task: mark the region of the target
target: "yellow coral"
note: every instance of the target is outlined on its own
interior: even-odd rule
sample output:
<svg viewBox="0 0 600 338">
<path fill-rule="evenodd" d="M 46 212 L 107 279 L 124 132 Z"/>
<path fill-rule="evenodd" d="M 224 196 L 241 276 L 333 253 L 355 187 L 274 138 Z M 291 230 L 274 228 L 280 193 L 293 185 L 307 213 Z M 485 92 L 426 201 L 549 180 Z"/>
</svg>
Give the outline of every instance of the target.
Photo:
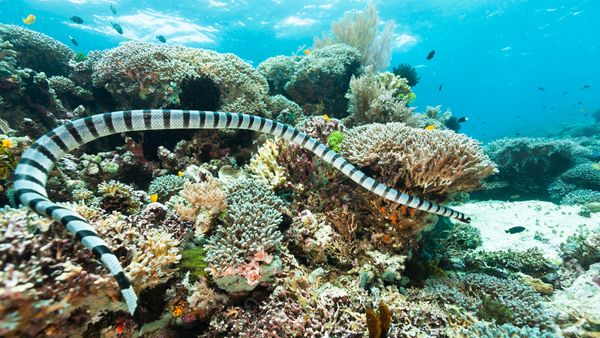
<svg viewBox="0 0 600 338">
<path fill-rule="evenodd" d="M 153 286 L 165 282 L 171 275 L 173 271 L 171 265 L 178 263 L 181 257 L 178 248 L 179 242 L 170 234 L 162 232 L 156 229 L 151 229 L 147 233 L 143 242 L 134 250 L 131 262 L 126 269 L 133 282 L 136 287 L 142 289 L 149 286 Z"/>
<path fill-rule="evenodd" d="M 275 140 L 269 139 L 259 148 L 257 153 L 252 158 L 247 168 L 255 177 L 265 182 L 273 188 L 275 188 L 286 182 L 286 173 L 284 168 L 277 163 L 277 158 L 279 155 L 277 143 Z"/>
</svg>

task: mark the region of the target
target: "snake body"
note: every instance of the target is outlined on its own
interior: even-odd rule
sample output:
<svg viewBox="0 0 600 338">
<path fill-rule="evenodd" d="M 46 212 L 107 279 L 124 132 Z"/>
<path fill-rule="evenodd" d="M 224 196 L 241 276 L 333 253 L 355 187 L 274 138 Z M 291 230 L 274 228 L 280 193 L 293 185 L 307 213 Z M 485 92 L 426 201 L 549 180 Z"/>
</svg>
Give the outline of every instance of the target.
<svg viewBox="0 0 600 338">
<path fill-rule="evenodd" d="M 93 140 L 113 134 L 134 131 L 176 129 L 247 129 L 278 136 L 314 153 L 366 189 L 391 201 L 413 208 L 453 218 L 463 222 L 470 222 L 470 218 L 464 214 L 444 206 L 402 193 L 377 181 L 363 173 L 355 166 L 318 140 L 295 128 L 266 118 L 240 113 L 161 109 L 155 110 L 146 109 L 119 111 L 95 115 L 75 120 L 58 127 L 39 138 L 23 155 L 15 171 L 14 192 L 20 202 L 40 214 L 50 217 L 64 225 L 84 246 L 91 250 L 110 272 L 117 282 L 129 312 L 136 317 L 138 313 L 137 295 L 117 258 L 86 219 L 73 211 L 50 201 L 45 188 L 48 176 L 58 160 L 71 151 Z"/>
</svg>

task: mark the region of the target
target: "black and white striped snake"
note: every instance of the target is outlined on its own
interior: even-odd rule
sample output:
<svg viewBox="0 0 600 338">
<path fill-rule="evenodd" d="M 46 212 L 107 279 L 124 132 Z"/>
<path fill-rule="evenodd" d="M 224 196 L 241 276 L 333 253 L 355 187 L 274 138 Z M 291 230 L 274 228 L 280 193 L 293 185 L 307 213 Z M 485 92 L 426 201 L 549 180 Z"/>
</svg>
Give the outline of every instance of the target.
<svg viewBox="0 0 600 338">
<path fill-rule="evenodd" d="M 369 177 L 352 164 L 324 144 L 294 127 L 257 116 L 239 113 L 161 109 L 157 110 L 130 110 L 105 113 L 74 120 L 54 129 L 38 139 L 23 155 L 15 171 L 14 192 L 19 201 L 38 213 L 52 218 L 63 225 L 106 266 L 119 285 L 123 297 L 130 313 L 136 317 L 138 308 L 137 296 L 119 261 L 85 218 L 73 211 L 54 203 L 48 199 L 45 187 L 49 174 L 59 159 L 69 152 L 91 141 L 111 134 L 134 131 L 173 129 L 247 129 L 278 136 L 312 152 L 339 170 L 345 175 L 366 189 L 391 201 L 413 208 L 453 218 L 463 222 L 470 222 L 470 218 L 464 214 L 443 206 L 402 193 Z"/>
</svg>

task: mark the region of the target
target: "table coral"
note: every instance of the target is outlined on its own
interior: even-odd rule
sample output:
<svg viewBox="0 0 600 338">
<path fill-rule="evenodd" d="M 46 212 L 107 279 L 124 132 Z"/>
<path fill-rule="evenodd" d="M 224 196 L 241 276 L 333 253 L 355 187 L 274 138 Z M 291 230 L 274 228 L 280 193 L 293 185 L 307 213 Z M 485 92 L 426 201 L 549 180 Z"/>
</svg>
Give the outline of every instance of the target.
<svg viewBox="0 0 600 338">
<path fill-rule="evenodd" d="M 379 124 L 375 123 L 354 128 L 346 132 L 344 140 L 340 148 L 341 154 L 356 165 L 370 168 L 376 178 L 399 190 L 436 200 L 444 199 L 448 194 L 474 190 L 481 186 L 481 180 L 497 172 L 494 163 L 485 155 L 477 142 L 464 135 L 449 131 L 425 130 L 412 128 L 400 123 Z"/>
</svg>

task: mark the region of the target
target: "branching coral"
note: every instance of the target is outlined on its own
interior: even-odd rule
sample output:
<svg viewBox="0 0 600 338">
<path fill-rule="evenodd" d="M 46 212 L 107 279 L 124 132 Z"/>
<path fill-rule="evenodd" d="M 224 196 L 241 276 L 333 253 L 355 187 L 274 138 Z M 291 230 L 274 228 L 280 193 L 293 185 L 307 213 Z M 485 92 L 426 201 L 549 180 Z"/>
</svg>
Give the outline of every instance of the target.
<svg viewBox="0 0 600 338">
<path fill-rule="evenodd" d="M 343 43 L 358 49 L 362 56 L 361 63 L 364 65 L 372 65 L 377 69 L 383 69 L 387 68 L 390 62 L 392 49 L 393 31 L 396 24 L 392 21 L 385 22 L 383 31 L 379 31 L 378 28 L 381 20 L 379 16 L 374 2 L 372 2 L 365 11 L 361 11 L 347 14 L 340 20 L 332 24 L 331 31 L 331 37 L 326 35 L 321 38 L 314 38 L 314 47 L 321 48 L 336 43 Z"/>
<path fill-rule="evenodd" d="M 148 188 L 148 194 L 150 195 L 157 194 L 158 200 L 163 201 L 167 201 L 171 197 L 179 192 L 183 188 L 186 181 L 184 177 L 177 175 L 165 175 L 156 178 L 151 182 Z"/>
<path fill-rule="evenodd" d="M 172 204 L 176 212 L 181 220 L 193 222 L 196 228 L 195 233 L 196 236 L 209 232 L 212 228 L 216 217 L 226 209 L 227 205 L 225 193 L 221 189 L 221 184 L 219 180 L 209 177 L 205 182 L 197 183 L 186 183 L 180 192 L 178 198 L 172 199 L 170 204 Z"/>
<path fill-rule="evenodd" d="M 502 271 L 521 272 L 536 277 L 541 277 L 548 273 L 557 271 L 559 267 L 554 264 L 544 257 L 544 253 L 540 250 L 536 248 L 532 248 L 525 251 L 513 251 L 513 250 L 489 252 L 483 251 L 478 251 L 467 253 L 464 258 L 465 263 L 467 268 L 477 271 L 490 271 L 494 269 Z"/>
<path fill-rule="evenodd" d="M 412 109 L 407 107 L 407 103 L 414 95 L 407 83 L 407 80 L 388 72 L 382 73 L 375 73 L 370 66 L 365 73 L 359 77 L 353 76 L 350 82 L 350 88 L 346 96 L 349 101 L 349 107 L 348 109 L 351 114 L 348 122 L 352 125 L 357 125 L 375 122 L 404 122 L 412 115 Z"/>
<path fill-rule="evenodd" d="M 228 205 L 227 216 L 228 220 L 226 224 L 218 226 L 205 247 L 207 251 L 206 259 L 212 276 L 219 287 L 231 292 L 250 290 L 254 289 L 259 282 L 266 281 L 280 266 L 280 262 L 273 256 L 279 248 L 282 240 L 282 235 L 278 228 L 282 220 L 282 215 L 280 211 L 283 207 L 283 202 L 277 198 L 269 188 L 259 181 L 247 179 L 232 181 L 228 186 L 228 194 L 227 199 Z"/>
<path fill-rule="evenodd" d="M 98 194 L 100 195 L 99 206 L 103 209 L 109 212 L 114 211 L 119 211 L 128 214 L 136 212 L 140 207 L 140 201 L 135 195 L 132 187 L 116 181 L 110 181 L 108 182 L 104 182 L 98 185 Z"/>
<path fill-rule="evenodd" d="M 583 189 L 590 189 L 600 191 L 600 167 L 591 163 L 583 163 L 571 168 L 565 172 L 560 176 L 560 179 L 569 184 L 572 184 Z"/>
<path fill-rule="evenodd" d="M 369 167 L 377 178 L 400 190 L 438 199 L 451 193 L 477 189 L 480 185 L 481 180 L 496 172 L 495 166 L 483 152 L 476 141 L 463 135 L 448 131 L 425 130 L 408 127 L 400 123 L 389 123 L 387 124 L 373 124 L 357 127 L 348 131 L 340 148 L 341 152 L 348 160 L 361 167 Z"/>
<path fill-rule="evenodd" d="M 256 178 L 263 181 L 273 188 L 277 188 L 286 182 L 286 172 L 277 162 L 277 158 L 279 155 L 277 140 L 269 139 L 262 144 L 255 155 L 251 159 L 247 167 L 248 171 Z"/>
</svg>

